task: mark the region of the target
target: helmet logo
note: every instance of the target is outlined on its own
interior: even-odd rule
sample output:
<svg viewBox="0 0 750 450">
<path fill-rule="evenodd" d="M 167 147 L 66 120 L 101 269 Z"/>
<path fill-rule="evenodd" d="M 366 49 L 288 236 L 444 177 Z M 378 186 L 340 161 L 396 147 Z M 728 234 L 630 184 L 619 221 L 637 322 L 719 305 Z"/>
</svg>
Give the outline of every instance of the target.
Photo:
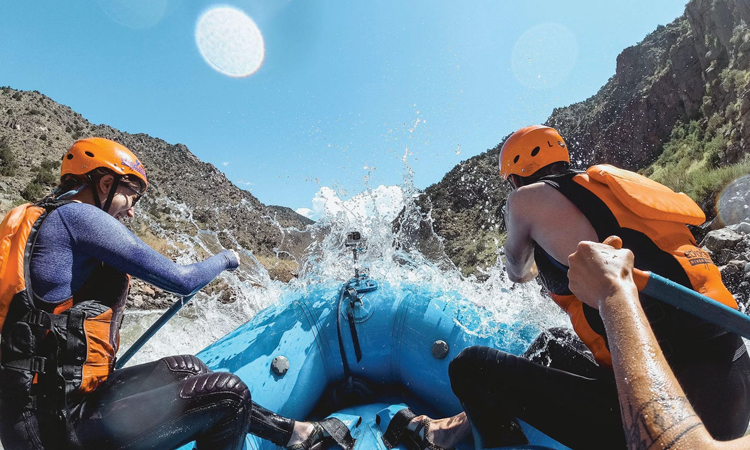
<svg viewBox="0 0 750 450">
<path fill-rule="evenodd" d="M 522 170 L 521 168 L 521 172 L 525 173 L 532 174 L 540 167 L 537 163 L 532 163 L 525 166 Z"/>
<path fill-rule="evenodd" d="M 127 167 L 136 172 L 140 174 L 145 178 L 146 177 L 145 170 L 141 162 L 137 159 L 133 163 L 129 158 L 121 157 L 121 161 L 122 165 Z"/>
<path fill-rule="evenodd" d="M 564 141 L 558 141 L 558 143 L 562 148 L 566 148 L 566 145 Z"/>
</svg>

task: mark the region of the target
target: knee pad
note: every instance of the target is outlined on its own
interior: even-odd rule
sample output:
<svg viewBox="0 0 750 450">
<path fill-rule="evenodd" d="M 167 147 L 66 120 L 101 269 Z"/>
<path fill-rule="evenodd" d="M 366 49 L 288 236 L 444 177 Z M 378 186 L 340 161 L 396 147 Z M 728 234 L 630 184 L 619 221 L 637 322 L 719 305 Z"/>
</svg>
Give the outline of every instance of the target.
<svg viewBox="0 0 750 450">
<path fill-rule="evenodd" d="M 223 401 L 228 400 L 235 404 L 238 410 L 244 408 L 248 416 L 252 408 L 252 401 L 249 389 L 241 379 L 232 373 L 226 372 L 212 372 L 194 376 L 186 379 L 180 392 L 180 396 L 184 398 L 194 398 L 205 397 L 207 401 Z"/>
<path fill-rule="evenodd" d="M 229 372 L 214 372 L 194 376 L 184 380 L 179 395 L 189 403 L 194 410 L 203 411 L 203 415 L 211 416 L 213 423 L 206 433 L 196 438 L 196 448 L 203 449 L 241 450 L 243 446 L 248 429 L 253 406 L 249 389 L 240 378 Z"/>
<path fill-rule="evenodd" d="M 161 359 L 163 361 L 171 372 L 184 372 L 182 373 L 197 375 L 209 373 L 210 370 L 200 359 L 193 355 L 179 355 L 175 356 L 169 356 Z"/>
</svg>

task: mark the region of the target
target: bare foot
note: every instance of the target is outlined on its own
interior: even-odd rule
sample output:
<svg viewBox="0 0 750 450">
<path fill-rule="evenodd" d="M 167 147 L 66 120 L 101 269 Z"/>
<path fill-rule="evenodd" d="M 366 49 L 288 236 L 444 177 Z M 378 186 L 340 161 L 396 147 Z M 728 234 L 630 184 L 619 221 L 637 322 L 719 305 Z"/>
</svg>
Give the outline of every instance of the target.
<svg viewBox="0 0 750 450">
<path fill-rule="evenodd" d="M 440 419 L 431 419 L 427 416 L 423 415 L 414 418 L 407 427 L 410 431 L 414 431 L 422 420 L 427 419 L 431 421 L 424 437 L 427 442 L 446 449 L 453 449 L 461 441 L 471 434 L 471 426 L 464 412 L 452 417 Z"/>
</svg>

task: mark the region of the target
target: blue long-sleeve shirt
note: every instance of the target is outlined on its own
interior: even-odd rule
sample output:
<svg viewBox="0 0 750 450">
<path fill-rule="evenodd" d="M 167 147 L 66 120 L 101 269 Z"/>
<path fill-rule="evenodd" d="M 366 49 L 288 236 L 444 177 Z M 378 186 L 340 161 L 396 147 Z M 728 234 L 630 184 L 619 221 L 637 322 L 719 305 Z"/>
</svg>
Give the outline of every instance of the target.
<svg viewBox="0 0 750 450">
<path fill-rule="evenodd" d="M 196 292 L 225 270 L 236 268 L 239 262 L 231 251 L 226 250 L 203 261 L 188 265 L 179 265 L 155 251 L 129 231 L 122 223 L 93 205 L 78 203 L 70 203 L 51 212 L 40 228 L 30 263 L 30 276 L 35 295 L 44 301 L 56 303 L 70 298 L 87 280 L 96 266 L 102 262 L 165 290 L 184 296 Z"/>
</svg>

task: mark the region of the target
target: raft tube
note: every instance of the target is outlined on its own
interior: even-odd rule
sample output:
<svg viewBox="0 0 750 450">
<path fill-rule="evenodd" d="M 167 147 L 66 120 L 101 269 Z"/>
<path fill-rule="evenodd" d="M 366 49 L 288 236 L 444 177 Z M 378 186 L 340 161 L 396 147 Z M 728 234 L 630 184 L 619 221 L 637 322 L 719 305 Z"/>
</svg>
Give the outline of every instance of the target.
<svg viewBox="0 0 750 450">
<path fill-rule="evenodd" d="M 355 450 L 387 450 L 382 438 L 390 419 L 400 409 L 408 405 L 417 414 L 428 414 L 433 417 L 446 417 L 462 412 L 461 405 L 452 392 L 448 375 L 448 364 L 464 348 L 475 345 L 491 346 L 519 355 L 541 330 L 531 325 L 522 323 L 505 324 L 493 323 L 488 312 L 453 293 L 415 286 L 393 286 L 360 276 L 340 286 L 317 287 L 284 298 L 197 355 L 213 370 L 234 372 L 249 386 L 254 401 L 268 409 L 296 420 L 312 420 L 335 416 L 346 424 L 357 441 Z M 568 449 L 522 421 L 522 426 L 531 444 L 523 449 Z M 276 445 L 248 434 L 245 449 L 250 450 L 276 450 Z M 458 450 L 474 449 L 471 441 L 458 445 Z M 181 449 L 192 450 L 192 444 Z"/>
</svg>

